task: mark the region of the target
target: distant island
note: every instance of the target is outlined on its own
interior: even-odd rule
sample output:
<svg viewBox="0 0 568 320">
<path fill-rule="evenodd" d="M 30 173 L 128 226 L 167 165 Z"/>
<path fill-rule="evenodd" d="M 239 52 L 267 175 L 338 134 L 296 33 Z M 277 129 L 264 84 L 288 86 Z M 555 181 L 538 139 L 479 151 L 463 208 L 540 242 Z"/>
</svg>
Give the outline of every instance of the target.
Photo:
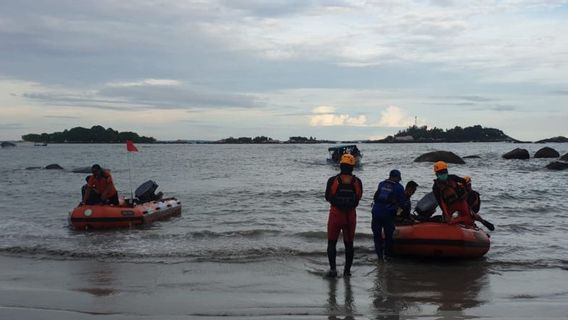
<svg viewBox="0 0 568 320">
<path fill-rule="evenodd" d="M 44 144 L 51 143 L 122 143 L 128 140 L 138 143 L 183 144 L 313 144 L 358 143 L 429 143 L 452 142 L 511 142 L 518 143 L 523 142 L 506 135 L 503 131 L 493 128 L 487 128 L 477 125 L 463 128 L 458 126 L 451 129 L 429 128 L 425 126 L 419 127 L 415 125 L 399 131 L 394 135 L 378 140 L 353 140 L 349 141 L 319 140 L 315 137 L 293 136 L 284 142 L 267 136 L 245 137 L 230 137 L 215 141 L 207 140 L 182 140 L 158 141 L 152 137 L 140 136 L 134 132 L 119 132 L 110 128 L 106 129 L 99 125 L 89 128 L 77 127 L 61 132 L 34 134 L 28 134 L 21 136 L 24 141 Z M 568 138 L 561 136 L 537 141 L 534 143 L 549 143 L 568 142 Z"/>
<path fill-rule="evenodd" d="M 537 143 L 566 143 L 568 142 L 568 138 L 563 136 L 559 136 L 551 138 L 541 140 L 534 142 Z"/>
<path fill-rule="evenodd" d="M 76 127 L 60 132 L 33 134 L 27 134 L 22 136 L 23 141 L 38 143 L 123 143 L 127 140 L 130 140 L 136 143 L 152 143 L 156 142 L 156 139 L 152 137 L 140 136 L 137 133 L 128 131 L 124 132 L 119 132 L 110 128 L 106 129 L 99 125 L 97 125 L 90 128 Z"/>
<path fill-rule="evenodd" d="M 507 135 L 498 129 L 490 128 L 485 128 L 480 125 L 476 125 L 464 128 L 457 126 L 451 129 L 444 130 L 436 127 L 430 129 L 426 126 L 419 127 L 415 125 L 400 131 L 393 136 L 389 136 L 384 139 L 369 141 L 375 143 L 391 143 L 412 142 L 417 143 L 440 142 L 522 142 Z"/>
<path fill-rule="evenodd" d="M 253 138 L 249 137 L 243 137 L 235 138 L 231 137 L 219 140 L 211 143 L 222 144 L 277 144 L 284 143 L 305 144 L 328 143 L 335 143 L 335 141 L 325 140 L 318 140 L 314 137 L 310 137 L 296 136 L 290 137 L 287 141 L 281 142 L 283 141 L 273 139 L 269 137 L 263 136 L 258 136 Z"/>
</svg>

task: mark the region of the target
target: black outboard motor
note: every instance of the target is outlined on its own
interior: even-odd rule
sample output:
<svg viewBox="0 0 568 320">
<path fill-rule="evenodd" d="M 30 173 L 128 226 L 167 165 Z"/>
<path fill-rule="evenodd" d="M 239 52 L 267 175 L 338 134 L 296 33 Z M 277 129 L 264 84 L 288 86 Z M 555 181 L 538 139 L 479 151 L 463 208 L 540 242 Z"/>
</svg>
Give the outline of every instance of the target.
<svg viewBox="0 0 568 320">
<path fill-rule="evenodd" d="M 138 187 L 135 192 L 135 196 L 138 200 L 139 201 L 143 203 L 144 202 L 153 201 L 161 199 L 163 194 L 160 192 L 157 194 L 155 194 L 156 189 L 158 188 L 158 184 L 154 181 L 152 180 L 148 180 Z"/>
</svg>

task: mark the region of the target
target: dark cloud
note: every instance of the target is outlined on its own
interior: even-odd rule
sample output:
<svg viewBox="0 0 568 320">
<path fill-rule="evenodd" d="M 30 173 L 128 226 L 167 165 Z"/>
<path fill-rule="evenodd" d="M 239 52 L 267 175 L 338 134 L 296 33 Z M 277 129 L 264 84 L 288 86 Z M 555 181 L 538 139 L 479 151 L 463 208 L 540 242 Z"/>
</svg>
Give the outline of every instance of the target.
<svg viewBox="0 0 568 320">
<path fill-rule="evenodd" d="M 560 89 L 562 90 L 558 90 L 550 91 L 551 94 L 558 95 L 568 95 L 568 89 Z"/>
<path fill-rule="evenodd" d="M 54 115 L 47 115 L 43 117 L 45 118 L 54 119 L 80 119 L 80 117 L 76 116 L 72 116 Z"/>
<path fill-rule="evenodd" d="M 185 87 L 171 86 L 131 86 L 127 87 L 108 87 L 104 88 L 98 92 L 101 96 L 117 98 L 126 100 L 128 103 L 148 106 L 153 108 L 174 109 L 207 108 L 215 107 L 216 108 L 246 108 L 259 107 L 260 105 L 254 97 L 240 94 L 231 94 L 219 92 L 212 92 L 205 89 L 194 89 Z"/>
<path fill-rule="evenodd" d="M 479 96 L 474 95 L 472 96 L 457 96 L 454 98 L 458 99 L 475 102 L 487 102 L 496 100 L 494 98 Z"/>
<path fill-rule="evenodd" d="M 130 85 L 122 86 L 107 86 L 93 93 L 87 95 L 60 93 L 24 93 L 23 97 L 41 102 L 48 105 L 82 107 L 94 108 L 111 110 L 132 111 L 143 109 L 194 109 L 223 108 L 257 108 L 262 106 L 258 99 L 250 95 L 234 94 L 213 91 L 205 89 L 195 89 L 174 85 Z"/>
<path fill-rule="evenodd" d="M 0 130 L 14 130 L 27 129 L 30 128 L 22 123 L 0 123 Z"/>
<path fill-rule="evenodd" d="M 316 8 L 321 9 L 327 7 L 350 7 L 347 1 L 335 0 L 328 1 L 320 0 L 272 0 L 268 1 L 264 0 L 221 0 L 222 4 L 227 7 L 248 12 L 250 14 L 257 17 L 275 17 L 295 14 Z"/>
<path fill-rule="evenodd" d="M 452 0 L 430 0 L 430 4 L 431 3 L 436 6 L 445 7 L 450 7 L 454 5 L 454 1 Z"/>
<path fill-rule="evenodd" d="M 520 111 L 518 107 L 511 105 L 500 104 L 498 105 L 480 105 L 473 108 L 472 109 L 472 110 L 477 111 L 488 111 L 503 112 L 516 111 Z"/>
</svg>

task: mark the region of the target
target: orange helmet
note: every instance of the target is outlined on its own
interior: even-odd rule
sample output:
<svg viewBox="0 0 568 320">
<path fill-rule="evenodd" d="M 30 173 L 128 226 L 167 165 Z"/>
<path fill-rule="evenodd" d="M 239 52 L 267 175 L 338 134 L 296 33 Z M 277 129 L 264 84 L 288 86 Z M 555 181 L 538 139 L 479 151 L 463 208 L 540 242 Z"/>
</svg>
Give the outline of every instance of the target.
<svg viewBox="0 0 568 320">
<path fill-rule="evenodd" d="M 355 166 L 356 160 L 355 162 L 355 158 L 353 155 L 346 153 L 347 154 L 343 154 L 340 161 L 340 164 L 345 164 L 353 166 Z"/>
<path fill-rule="evenodd" d="M 469 176 L 464 176 L 463 179 L 464 179 L 466 183 L 471 183 L 471 177 Z"/>
<path fill-rule="evenodd" d="M 435 161 L 433 168 L 434 168 L 434 172 L 438 172 L 443 170 L 447 170 L 448 168 L 448 166 L 446 162 L 442 161 L 437 161 L 436 163 Z"/>
</svg>

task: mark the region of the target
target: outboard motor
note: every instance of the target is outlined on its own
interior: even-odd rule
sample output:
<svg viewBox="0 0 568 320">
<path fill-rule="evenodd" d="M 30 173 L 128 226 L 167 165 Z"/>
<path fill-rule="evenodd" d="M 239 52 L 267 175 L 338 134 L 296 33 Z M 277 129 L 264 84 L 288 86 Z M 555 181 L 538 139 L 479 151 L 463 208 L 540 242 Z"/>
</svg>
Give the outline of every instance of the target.
<svg viewBox="0 0 568 320">
<path fill-rule="evenodd" d="M 155 192 L 158 187 L 158 185 L 155 181 L 151 180 L 148 180 L 142 184 L 136 189 L 135 193 L 135 197 L 141 202 L 145 202 L 157 200 L 161 199 L 162 195 L 160 191 L 156 196 Z"/>
<path fill-rule="evenodd" d="M 429 217 L 433 215 L 435 212 L 438 205 L 435 195 L 431 192 L 427 194 L 416 204 L 415 210 L 418 214 L 425 217 Z"/>
</svg>

